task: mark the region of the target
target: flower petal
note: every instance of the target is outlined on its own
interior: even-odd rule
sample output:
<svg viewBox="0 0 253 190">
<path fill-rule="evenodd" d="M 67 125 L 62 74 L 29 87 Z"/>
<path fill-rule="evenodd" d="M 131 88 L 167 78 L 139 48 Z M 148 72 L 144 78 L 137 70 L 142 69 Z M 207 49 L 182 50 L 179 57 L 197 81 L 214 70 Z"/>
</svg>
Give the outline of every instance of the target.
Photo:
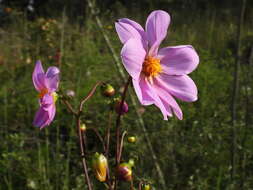
<svg viewBox="0 0 253 190">
<path fill-rule="evenodd" d="M 147 38 L 149 42 L 150 52 L 151 55 L 154 56 L 157 54 L 158 48 L 163 39 L 165 38 L 167 34 L 167 30 L 170 23 L 170 16 L 167 12 L 160 10 L 156 10 L 158 11 L 153 11 L 148 17 L 146 23 L 146 28 Z"/>
<path fill-rule="evenodd" d="M 157 84 L 166 91 L 172 95 L 184 101 L 188 102 L 192 102 L 197 100 L 198 99 L 197 95 L 198 93 L 197 88 L 194 82 L 190 77 L 186 75 L 174 76 L 163 74 L 161 74 L 154 79 L 156 83 Z"/>
<path fill-rule="evenodd" d="M 56 91 L 58 87 L 59 83 L 59 74 L 60 72 L 58 68 L 53 66 L 51 67 L 49 67 L 46 73 L 47 85 L 50 90 L 50 92 Z"/>
<path fill-rule="evenodd" d="M 123 44 L 127 42 L 130 38 L 142 39 L 142 35 L 144 31 L 140 25 L 141 28 L 140 28 L 137 26 L 137 28 L 133 26 L 133 23 L 136 23 L 135 25 L 138 25 L 138 23 L 135 22 L 128 19 L 120 19 L 119 21 L 115 23 L 115 27 L 117 32 L 120 39 Z M 142 33 L 140 33 L 141 29 L 143 30 Z"/>
<path fill-rule="evenodd" d="M 127 71 L 131 76 L 134 79 L 138 79 L 142 69 L 142 65 L 144 61 L 146 55 L 146 51 L 144 50 L 141 42 L 139 39 L 131 38 L 125 43 L 121 51 L 121 56 L 123 63 L 124 66 Z"/>
<path fill-rule="evenodd" d="M 55 103 L 54 102 L 53 96 L 48 93 L 49 94 L 45 94 L 40 100 L 40 105 L 44 107 L 45 110 L 48 110 L 51 105 Z"/>
<path fill-rule="evenodd" d="M 159 50 L 158 56 L 161 60 L 162 71 L 167 74 L 170 75 L 179 75 L 188 74 L 195 70 L 199 63 L 199 56 L 191 45 L 183 45 L 181 46 L 167 47 Z"/>
<path fill-rule="evenodd" d="M 33 125 L 35 125 L 35 126 L 40 128 L 41 129 L 48 125 L 50 125 L 50 124 L 53 120 L 55 116 L 56 110 L 56 108 L 54 104 L 52 104 L 47 107 L 41 106 L 37 112 L 36 113 L 34 118 Z"/>
<path fill-rule="evenodd" d="M 150 87 L 147 84 L 144 77 L 141 75 L 139 79 L 132 79 L 133 85 L 136 93 L 139 100 L 142 105 L 150 105 L 155 103 L 153 102 L 155 102 L 153 98 L 152 98 L 153 96 L 150 91 Z"/>
<path fill-rule="evenodd" d="M 55 104 L 52 104 L 48 110 L 49 118 L 49 124 L 48 125 L 52 122 L 55 116 L 56 111 L 56 107 Z"/>
<path fill-rule="evenodd" d="M 50 120 L 48 111 L 44 110 L 41 106 L 38 111 L 36 113 L 34 118 L 33 125 L 37 127 L 42 128 L 48 125 L 49 125 L 50 121 L 49 123 Z"/>
<path fill-rule="evenodd" d="M 44 71 L 42 66 L 41 61 L 37 61 L 35 65 L 35 66 L 32 77 L 33 82 L 34 86 L 38 92 L 39 91 L 40 91 L 46 88 L 45 76 Z"/>
<path fill-rule="evenodd" d="M 155 88 L 157 93 L 161 100 L 168 113 L 172 113 L 171 112 L 172 109 L 175 115 L 176 115 L 179 120 L 182 120 L 183 118 L 183 114 L 181 109 L 175 100 L 171 95 L 158 85 L 154 83 Z M 173 115 L 168 115 L 171 116 Z"/>
<path fill-rule="evenodd" d="M 164 106 L 161 100 L 157 94 L 153 87 L 150 83 L 147 78 L 142 75 L 141 76 L 139 79 L 140 80 L 133 80 L 133 83 L 135 91 L 139 100 L 142 105 L 149 105 L 154 104 L 160 109 L 163 114 L 164 118 L 164 120 L 167 120 L 167 116 L 172 114 L 168 112 L 168 111 Z"/>
</svg>

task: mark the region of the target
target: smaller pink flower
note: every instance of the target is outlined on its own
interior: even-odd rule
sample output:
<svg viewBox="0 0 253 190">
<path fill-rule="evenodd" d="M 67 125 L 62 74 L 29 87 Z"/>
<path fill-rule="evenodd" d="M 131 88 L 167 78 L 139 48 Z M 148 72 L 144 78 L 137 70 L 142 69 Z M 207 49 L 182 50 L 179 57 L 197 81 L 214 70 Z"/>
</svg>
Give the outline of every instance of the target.
<svg viewBox="0 0 253 190">
<path fill-rule="evenodd" d="M 57 99 L 57 95 L 56 91 L 58 87 L 59 83 L 59 74 L 60 72 L 58 68 L 53 66 L 48 68 L 47 72 L 45 73 L 42 66 L 41 61 L 37 61 L 35 65 L 35 68 L 33 72 L 32 78 L 35 89 L 37 90 L 39 94 L 38 93 L 40 107 L 36 114 L 34 119 L 33 124 L 41 129 L 50 124 L 53 120 L 56 112 L 56 108 L 55 103 Z"/>
<path fill-rule="evenodd" d="M 121 51 L 121 57 L 125 68 L 131 77 L 135 91 L 141 104 L 146 105 L 155 104 L 161 111 L 165 120 L 173 115 L 173 112 L 180 120 L 184 117 L 181 110 L 175 99 L 175 97 L 183 101 L 192 102 L 197 100 L 197 88 L 195 84 L 188 74 L 195 70 L 200 61 L 198 55 L 191 45 L 171 46 L 159 49 L 161 43 L 167 35 L 167 30 L 170 23 L 170 16 L 167 12 L 160 10 L 152 12 L 148 17 L 146 23 L 145 30 L 136 22 L 127 18 L 123 18 L 118 20 L 115 25 L 119 38 L 124 45 Z"/>
</svg>

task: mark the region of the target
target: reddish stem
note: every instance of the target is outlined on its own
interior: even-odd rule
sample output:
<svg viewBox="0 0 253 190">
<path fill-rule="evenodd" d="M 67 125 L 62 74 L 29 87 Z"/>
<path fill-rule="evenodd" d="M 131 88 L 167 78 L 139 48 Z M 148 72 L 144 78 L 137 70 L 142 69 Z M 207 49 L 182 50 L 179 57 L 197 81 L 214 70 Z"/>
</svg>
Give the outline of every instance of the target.
<svg viewBox="0 0 253 190">
<path fill-rule="evenodd" d="M 126 97 L 126 93 L 128 89 L 128 87 L 131 81 L 131 77 L 130 75 L 125 85 L 123 93 L 121 98 L 120 109 L 116 122 L 116 153 L 115 158 L 116 166 L 117 168 L 120 163 L 120 156 L 119 158 L 120 150 L 120 131 L 121 117 L 122 113 L 121 111 L 123 107 L 124 102 Z M 116 175 L 117 175 L 115 172 L 115 179 L 114 190 L 117 190 L 117 179 Z"/>
</svg>

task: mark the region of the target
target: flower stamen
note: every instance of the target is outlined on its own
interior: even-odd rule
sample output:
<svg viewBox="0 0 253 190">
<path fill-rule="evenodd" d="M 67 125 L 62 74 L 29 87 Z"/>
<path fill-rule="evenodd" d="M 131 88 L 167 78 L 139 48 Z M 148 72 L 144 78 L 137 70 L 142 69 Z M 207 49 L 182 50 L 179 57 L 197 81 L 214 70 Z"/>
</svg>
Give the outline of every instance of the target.
<svg viewBox="0 0 253 190">
<path fill-rule="evenodd" d="M 144 61 L 142 68 L 142 72 L 146 75 L 145 76 L 149 78 L 154 77 L 159 74 L 162 70 L 160 62 L 160 59 L 149 56 L 147 56 Z"/>
<path fill-rule="evenodd" d="M 48 92 L 48 89 L 44 88 L 46 89 L 42 89 L 38 95 L 39 98 L 43 98 L 45 94 L 49 93 Z"/>
</svg>

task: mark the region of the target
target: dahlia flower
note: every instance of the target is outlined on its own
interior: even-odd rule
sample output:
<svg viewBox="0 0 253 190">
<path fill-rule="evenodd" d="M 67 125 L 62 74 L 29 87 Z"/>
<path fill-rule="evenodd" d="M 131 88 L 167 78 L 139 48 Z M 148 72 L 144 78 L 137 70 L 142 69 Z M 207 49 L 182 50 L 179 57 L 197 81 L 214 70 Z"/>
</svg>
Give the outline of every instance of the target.
<svg viewBox="0 0 253 190">
<path fill-rule="evenodd" d="M 45 73 L 42 66 L 41 61 L 37 61 L 35 65 L 35 69 L 34 69 L 32 77 L 33 83 L 35 88 L 38 92 L 39 103 L 40 107 L 36 114 L 34 119 L 33 124 L 41 129 L 50 124 L 53 120 L 56 112 L 56 108 L 55 103 L 57 99 L 57 95 L 56 91 L 58 87 L 59 81 L 59 72 L 60 72 L 58 68 L 53 66 L 48 68 L 47 72 Z"/>
<path fill-rule="evenodd" d="M 155 104 L 161 111 L 165 121 L 174 114 L 181 120 L 183 117 L 182 111 L 174 98 L 177 98 L 183 101 L 192 102 L 197 100 L 197 88 L 194 82 L 188 75 L 190 73 L 196 68 L 199 62 L 199 56 L 191 45 L 171 46 L 159 49 L 161 43 L 167 35 L 167 30 L 170 23 L 170 17 L 168 13 L 162 10 L 158 10 L 152 12 L 148 17 L 146 23 L 145 30 L 136 22 L 127 18 L 120 19 L 114 24 L 120 40 L 123 44 L 123 47 L 121 51 L 121 56 L 124 67 L 132 78 L 132 82 L 136 93 L 141 104 L 146 105 Z"/>
</svg>

